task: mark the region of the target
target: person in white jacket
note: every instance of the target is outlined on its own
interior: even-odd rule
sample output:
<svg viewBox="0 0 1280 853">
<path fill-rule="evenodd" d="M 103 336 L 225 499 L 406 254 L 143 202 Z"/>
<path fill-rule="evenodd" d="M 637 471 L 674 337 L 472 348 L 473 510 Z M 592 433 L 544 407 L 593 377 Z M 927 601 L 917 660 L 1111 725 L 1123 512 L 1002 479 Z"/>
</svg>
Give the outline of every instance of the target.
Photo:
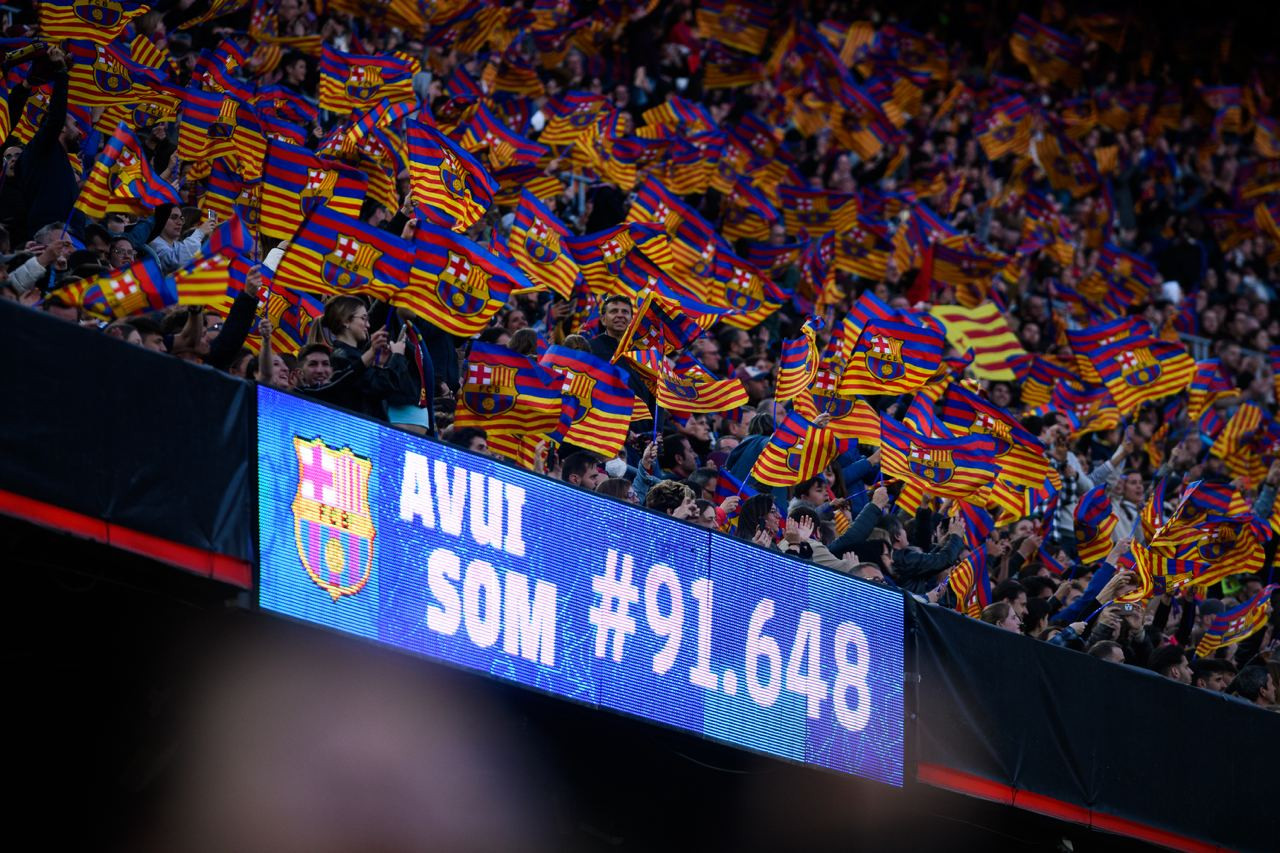
<svg viewBox="0 0 1280 853">
<path fill-rule="evenodd" d="M 155 254 L 162 271 L 167 274 L 175 272 L 196 256 L 199 252 L 202 244 L 218 224 L 215 217 L 205 217 L 185 239 L 180 236 L 186 225 L 182 207 L 170 206 L 166 216 L 164 206 L 157 209 L 157 221 L 159 232 L 148 245 Z"/>
</svg>

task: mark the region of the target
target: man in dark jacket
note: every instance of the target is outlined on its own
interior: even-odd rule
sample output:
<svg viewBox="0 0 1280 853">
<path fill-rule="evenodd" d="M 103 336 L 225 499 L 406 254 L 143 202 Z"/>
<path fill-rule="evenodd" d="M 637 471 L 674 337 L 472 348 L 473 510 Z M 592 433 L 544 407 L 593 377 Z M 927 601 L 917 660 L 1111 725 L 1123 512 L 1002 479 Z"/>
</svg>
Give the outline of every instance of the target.
<svg viewBox="0 0 1280 853">
<path fill-rule="evenodd" d="M 52 94 L 41 125 L 19 158 L 15 170 L 15 178 L 26 207 L 26 219 L 20 230 L 20 240 L 25 241 L 33 228 L 56 222 L 66 222 L 78 193 L 77 179 L 68 158 L 69 154 L 77 150 L 81 137 L 79 126 L 67 113 L 68 78 L 66 57 L 58 47 L 50 48 L 48 59 L 56 71 L 52 76 Z"/>
</svg>

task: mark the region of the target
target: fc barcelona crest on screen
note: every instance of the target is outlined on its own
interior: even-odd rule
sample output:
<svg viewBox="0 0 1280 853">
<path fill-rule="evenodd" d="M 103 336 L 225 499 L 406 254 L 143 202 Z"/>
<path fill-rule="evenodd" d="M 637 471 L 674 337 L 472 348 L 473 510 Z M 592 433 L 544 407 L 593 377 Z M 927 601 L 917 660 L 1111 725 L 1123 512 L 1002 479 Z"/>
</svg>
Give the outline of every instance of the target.
<svg viewBox="0 0 1280 853">
<path fill-rule="evenodd" d="M 310 440 L 295 437 L 293 441 L 299 464 L 298 489 L 292 507 L 297 548 L 301 563 L 310 578 L 336 602 L 339 598 L 356 594 L 365 586 L 371 575 L 375 532 L 368 493 L 372 470 L 371 461 L 355 455 L 349 448 L 333 449 L 318 438 Z"/>
</svg>

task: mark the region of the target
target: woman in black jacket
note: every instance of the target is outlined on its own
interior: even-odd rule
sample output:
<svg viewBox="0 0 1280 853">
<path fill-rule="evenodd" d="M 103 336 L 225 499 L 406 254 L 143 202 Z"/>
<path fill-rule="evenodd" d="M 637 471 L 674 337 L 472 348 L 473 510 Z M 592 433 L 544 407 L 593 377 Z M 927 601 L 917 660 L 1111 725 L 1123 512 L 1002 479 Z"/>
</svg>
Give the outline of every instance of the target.
<svg viewBox="0 0 1280 853">
<path fill-rule="evenodd" d="M 371 333 L 368 308 L 361 299 L 351 296 L 340 296 L 331 300 L 326 306 L 321 325 L 331 338 L 333 349 L 331 357 L 333 377 L 321 396 L 329 402 L 385 422 L 387 418 L 386 400 L 390 397 L 404 395 L 410 391 L 409 365 L 405 355 L 406 345 L 403 339 L 392 342 L 387 331 L 380 329 Z"/>
</svg>

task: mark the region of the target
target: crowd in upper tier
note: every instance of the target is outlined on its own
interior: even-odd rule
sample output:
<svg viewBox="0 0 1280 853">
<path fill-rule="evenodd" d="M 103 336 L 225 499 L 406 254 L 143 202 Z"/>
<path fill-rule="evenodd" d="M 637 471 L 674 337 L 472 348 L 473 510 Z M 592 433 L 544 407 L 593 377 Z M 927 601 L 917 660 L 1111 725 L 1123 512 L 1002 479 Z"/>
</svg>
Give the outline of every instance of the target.
<svg viewBox="0 0 1280 853">
<path fill-rule="evenodd" d="M 1280 189 L 1280 132 L 1271 114 L 1280 79 L 1230 27 L 1133 19 L 1125 9 L 1081 16 L 1054 2 L 1020 15 L 997 3 L 906 8 L 878 3 L 624 2 L 414 3 L 185 0 L 121 5 L 122 15 L 89 27 L 69 3 L 39 3 L 10 20 L 0 214 L 0 295 L 119 340 L 338 405 L 563 480 L 968 612 L 1001 628 L 1275 708 L 1280 671 L 1270 617 L 1279 439 L 1272 348 L 1280 343 L 1280 232 L 1270 208 Z M 935 354 L 906 337 L 882 363 L 925 364 L 919 382 L 842 395 L 933 440 L 947 440 L 947 389 L 979 397 L 1030 438 L 1045 475 L 998 501 L 907 474 L 877 433 L 831 432 L 846 415 L 821 383 L 871 351 L 871 325 L 885 319 L 942 345 Z M 418 268 L 432 245 L 491 276 L 479 297 L 444 266 L 413 299 L 333 278 L 316 261 L 314 285 L 295 286 L 312 222 L 307 187 L 272 187 L 277 139 L 332 167 L 320 206 L 409 249 Z M 564 379 L 565 416 L 529 430 L 482 416 L 498 362 L 558 388 L 565 369 L 618 377 L 632 413 L 588 428 L 608 404 Z M 1118 397 L 1106 364 L 1131 357 L 1194 365 L 1179 386 L 1155 396 Z M 804 415 L 796 479 L 782 486 L 760 473 L 794 412 Z M 681 411 L 659 387 L 675 375 L 686 385 L 728 381 L 730 406 Z M 567 287 L 551 285 L 529 258 L 550 246 L 571 263 Z M 1225 530 L 1257 547 L 1213 553 L 1186 531 Z M 1179 579 L 1170 560 L 1194 545 L 1208 568 Z M 339 167 L 363 170 L 353 205 L 342 207 Z M 643 327 L 674 334 L 647 342 L 657 361 L 634 358 Z M 289 234 L 270 216 L 282 194 L 295 205 Z M 440 131 L 435 155 L 421 153 L 414 126 Z M 1242 612 L 1259 629 L 1246 636 L 1215 617 Z M 788 362 L 788 343 L 808 339 L 812 363 Z M 1123 329 L 1102 340 L 1094 363 L 1083 344 L 1098 329 Z M 611 265 L 611 239 L 624 240 L 629 273 Z M 471 207 L 433 205 L 432 175 L 446 195 Z M 201 93 L 214 95 L 216 121 L 198 111 Z M 390 103 L 372 91 L 402 73 Z M 364 95 L 363 107 L 332 108 Z"/>
</svg>

